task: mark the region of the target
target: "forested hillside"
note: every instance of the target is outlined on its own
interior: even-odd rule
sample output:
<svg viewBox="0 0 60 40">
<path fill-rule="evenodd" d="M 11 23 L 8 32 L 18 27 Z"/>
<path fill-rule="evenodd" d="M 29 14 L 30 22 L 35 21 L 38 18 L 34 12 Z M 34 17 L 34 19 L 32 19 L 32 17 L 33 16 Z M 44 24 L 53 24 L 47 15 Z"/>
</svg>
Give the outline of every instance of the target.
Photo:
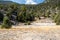
<svg viewBox="0 0 60 40">
<path fill-rule="evenodd" d="M 36 19 L 34 18 L 39 18 L 39 20 L 41 16 L 42 18 L 42 16 L 46 18 L 49 17 L 47 18 L 51 18 L 57 23 L 55 24 L 60 25 L 60 2 L 59 4 L 60 0 L 46 0 L 45 2 L 35 5 L 31 5 L 19 4 L 14 2 L 8 1 L 0 1 L 0 23 L 2 26 L 2 28 L 9 28 L 13 25 L 15 25 L 20 22 L 30 24 L 30 22 L 34 21 Z"/>
</svg>

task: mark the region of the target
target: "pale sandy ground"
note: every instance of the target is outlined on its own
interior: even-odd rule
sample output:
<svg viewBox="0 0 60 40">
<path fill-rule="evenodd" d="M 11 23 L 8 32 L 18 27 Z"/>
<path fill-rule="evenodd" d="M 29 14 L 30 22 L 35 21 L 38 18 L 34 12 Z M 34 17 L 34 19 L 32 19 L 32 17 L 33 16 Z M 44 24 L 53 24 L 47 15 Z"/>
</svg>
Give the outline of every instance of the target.
<svg viewBox="0 0 60 40">
<path fill-rule="evenodd" d="M 32 27 L 28 28 L 24 27 L 17 28 L 7 29 L 0 29 L 0 40 L 60 40 L 60 26 L 53 27 L 49 27 L 45 26 L 47 27 L 39 27 L 35 28 L 34 26 L 34 28 Z"/>
</svg>

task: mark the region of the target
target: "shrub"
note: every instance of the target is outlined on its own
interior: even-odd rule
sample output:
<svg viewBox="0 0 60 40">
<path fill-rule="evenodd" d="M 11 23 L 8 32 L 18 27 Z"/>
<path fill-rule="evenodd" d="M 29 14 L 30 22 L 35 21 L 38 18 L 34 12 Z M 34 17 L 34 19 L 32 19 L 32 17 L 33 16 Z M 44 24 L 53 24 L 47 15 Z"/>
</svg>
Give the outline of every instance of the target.
<svg viewBox="0 0 60 40">
<path fill-rule="evenodd" d="M 3 22 L 1 28 L 8 28 L 6 29 L 11 28 L 11 24 L 12 25 L 8 17 L 6 15 L 3 20 Z"/>
<path fill-rule="evenodd" d="M 58 26 L 59 24 L 60 26 L 60 17 L 59 13 L 55 16 L 54 20 Z"/>
<path fill-rule="evenodd" d="M 24 24 L 26 25 L 31 25 L 31 23 L 29 21 Z"/>
</svg>

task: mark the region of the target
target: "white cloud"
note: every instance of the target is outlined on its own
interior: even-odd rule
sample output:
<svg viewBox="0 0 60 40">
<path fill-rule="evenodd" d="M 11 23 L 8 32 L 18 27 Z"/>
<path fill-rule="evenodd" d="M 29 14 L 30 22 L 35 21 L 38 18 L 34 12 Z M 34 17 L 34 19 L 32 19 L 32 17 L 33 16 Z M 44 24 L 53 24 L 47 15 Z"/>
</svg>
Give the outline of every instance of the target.
<svg viewBox="0 0 60 40">
<path fill-rule="evenodd" d="M 24 4 L 38 4 L 32 0 L 24 0 L 27 2 Z"/>
</svg>

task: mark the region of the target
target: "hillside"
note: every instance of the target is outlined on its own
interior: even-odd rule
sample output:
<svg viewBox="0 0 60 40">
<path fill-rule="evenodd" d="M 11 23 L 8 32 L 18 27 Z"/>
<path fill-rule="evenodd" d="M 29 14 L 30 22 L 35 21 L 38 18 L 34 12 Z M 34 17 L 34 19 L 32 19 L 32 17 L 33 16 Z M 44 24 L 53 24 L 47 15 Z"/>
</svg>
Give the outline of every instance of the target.
<svg viewBox="0 0 60 40">
<path fill-rule="evenodd" d="M 4 27 L 7 25 L 6 29 L 7 28 L 9 27 L 7 26 L 16 25 L 20 23 L 25 23 L 25 25 L 30 25 L 31 22 L 36 21 L 36 18 L 40 20 L 41 20 L 41 17 L 48 18 L 52 18 L 50 19 L 54 20 L 54 22 L 58 25 L 60 25 L 60 2 L 59 4 L 60 1 L 59 0 L 55 1 L 57 0 L 46 0 L 45 2 L 35 5 L 31 5 L 19 4 L 14 2 L 8 1 L 0 1 L 0 24 Z"/>
<path fill-rule="evenodd" d="M 9 1 L 0 1 L 0 4 L 6 4 L 4 5 L 8 4 L 12 4 L 16 2 Z M 16 3 L 16 4 L 17 4 L 18 3 Z"/>
</svg>

